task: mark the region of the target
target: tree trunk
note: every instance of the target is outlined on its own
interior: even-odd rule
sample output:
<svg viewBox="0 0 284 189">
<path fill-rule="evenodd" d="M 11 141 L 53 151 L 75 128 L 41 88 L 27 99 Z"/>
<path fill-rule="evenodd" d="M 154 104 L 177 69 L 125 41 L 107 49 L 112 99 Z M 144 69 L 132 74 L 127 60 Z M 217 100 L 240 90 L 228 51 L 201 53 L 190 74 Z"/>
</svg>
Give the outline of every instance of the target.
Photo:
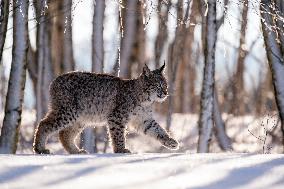
<svg viewBox="0 0 284 189">
<path fill-rule="evenodd" d="M 59 1 L 49 1 L 49 7 L 48 11 L 50 23 L 51 42 L 51 46 L 52 68 L 55 76 L 71 71 L 75 70 L 75 63 L 73 53 L 72 29 L 72 1 L 68 0 L 63 0 Z"/>
<path fill-rule="evenodd" d="M 17 145 L 19 128 L 21 120 L 22 105 L 24 93 L 26 74 L 27 53 L 28 47 L 28 1 L 22 0 L 13 0 L 13 8 L 18 6 L 21 8 L 15 8 L 13 15 L 13 40 L 12 59 L 12 63 L 8 87 L 8 91 L 6 97 L 5 114 L 1 133 L 0 142 L 0 148 L 1 153 L 15 153 L 17 149 Z"/>
<path fill-rule="evenodd" d="M 105 4 L 105 0 L 99 0 L 101 1 L 97 1 L 94 4 L 93 26 L 93 30 L 92 39 L 93 40 L 92 47 L 92 71 L 94 72 L 103 73 L 104 63 L 104 50 L 103 29 Z M 83 132 L 81 136 L 82 140 L 81 141 L 81 146 L 89 152 L 91 153 L 95 153 L 97 152 L 96 137 L 97 131 L 96 133 L 96 128 L 86 128 Z"/>
<path fill-rule="evenodd" d="M 177 5 L 177 26 L 175 34 L 175 38 L 172 44 L 170 44 L 168 52 L 168 76 L 169 86 L 168 93 L 169 91 L 168 104 L 168 108 L 167 117 L 166 128 L 169 132 L 171 124 L 172 116 L 172 115 L 174 108 L 174 92 L 177 73 L 178 68 L 181 61 L 182 53 L 182 51 L 184 44 L 183 42 L 185 37 L 185 21 L 188 19 L 185 17 L 183 17 L 183 0 L 178 0 Z"/>
<path fill-rule="evenodd" d="M 0 65 L 1 63 L 3 50 L 6 37 L 7 25 L 8 25 L 9 9 L 9 0 L 2 0 L 0 3 Z"/>
<path fill-rule="evenodd" d="M 201 107 L 199 121 L 199 131 L 198 148 L 198 152 L 209 152 L 209 142 L 211 139 L 213 124 L 214 99 L 214 82 L 215 60 L 215 51 L 217 34 L 216 15 L 216 0 L 208 0 L 207 2 L 208 8 L 208 12 L 206 16 L 206 25 L 205 30 L 204 38 L 205 39 L 203 48 L 204 52 L 204 61 L 205 59 L 203 78 L 201 97 Z"/>
<path fill-rule="evenodd" d="M 214 92 L 215 90 L 214 97 L 214 129 L 217 139 L 217 141 L 221 149 L 225 151 L 229 151 L 232 150 L 232 146 L 231 141 L 226 132 L 225 124 L 223 120 L 221 115 L 222 115 L 219 108 L 218 97 L 217 92 L 215 87 Z"/>
<path fill-rule="evenodd" d="M 134 44 L 136 28 L 136 20 L 137 14 L 136 10 L 138 2 L 138 0 L 124 0 L 123 2 L 123 6 L 125 6 L 122 11 L 121 20 L 122 20 L 121 27 L 122 25 L 121 32 L 121 39 L 120 52 L 119 75 L 123 77 L 129 77 L 131 76 L 129 63 L 130 64 L 132 63 L 130 62 L 129 62 L 132 51 L 133 44 Z"/>
<path fill-rule="evenodd" d="M 155 43 L 155 65 L 156 69 L 160 67 L 160 59 L 165 45 L 168 37 L 167 25 L 168 19 L 168 12 L 171 6 L 171 2 L 170 0 L 167 4 L 163 1 L 158 1 L 158 8 L 157 6 L 159 16 L 158 17 L 158 32 L 157 37 Z"/>
<path fill-rule="evenodd" d="M 37 12 L 40 12 L 44 14 L 40 16 L 39 17 L 38 24 L 37 29 L 38 27 L 37 34 L 37 65 L 38 63 L 37 70 L 37 75 L 36 100 L 36 113 L 37 111 L 36 120 L 36 124 L 41 120 L 47 111 L 48 108 L 49 94 L 47 90 L 51 81 L 53 77 L 53 73 L 51 63 L 51 52 L 50 43 L 51 39 L 50 30 L 49 24 L 50 24 L 48 17 L 48 12 L 46 9 L 46 2 L 47 1 L 43 0 L 40 2 L 38 2 L 37 8 Z"/>
<path fill-rule="evenodd" d="M 179 75 L 181 83 L 180 94 L 185 94 L 183 98 L 182 95 L 179 96 L 180 101 L 181 111 L 184 112 L 188 112 L 192 113 L 195 112 L 196 101 L 195 88 L 195 81 L 196 77 L 195 64 L 196 61 L 194 60 L 192 55 L 196 54 L 198 54 L 193 52 L 194 39 L 194 35 L 195 27 L 197 23 L 197 18 L 199 15 L 198 8 L 198 4 L 197 0 L 192 0 L 191 11 L 189 20 L 190 22 L 188 28 L 186 28 L 186 34 L 184 42 L 184 48 L 182 58 L 182 62 L 185 66 L 179 70 L 184 69 L 184 73 L 185 71 L 183 78 L 180 73 Z"/>
<path fill-rule="evenodd" d="M 64 4 L 63 14 L 64 18 L 64 22 L 63 39 L 63 55 L 62 59 L 63 67 L 63 72 L 66 72 L 73 71 L 75 67 L 74 57 L 73 55 L 72 28 L 72 2 L 74 1 L 70 0 L 63 0 Z"/>
<path fill-rule="evenodd" d="M 93 39 L 92 48 L 92 71 L 98 72 L 99 73 L 103 73 L 104 65 L 104 53 L 103 32 L 104 26 L 103 28 L 105 4 L 105 0 L 98 0 L 100 1 L 96 1 L 94 5 L 93 24 L 93 30 L 92 41 Z"/>
<path fill-rule="evenodd" d="M 232 87 L 232 96 L 233 94 L 232 101 L 232 105 L 231 110 L 230 112 L 236 115 L 244 115 L 245 113 L 245 105 L 244 98 L 245 94 L 244 83 L 244 75 L 245 67 L 244 63 L 246 55 L 245 43 L 246 33 L 247 24 L 248 8 L 248 0 L 245 0 L 243 3 L 242 18 L 241 23 L 240 42 L 238 52 L 239 52 L 237 62 L 237 67 L 236 72 L 233 77 L 234 77 Z"/>
<path fill-rule="evenodd" d="M 284 45 L 279 43 L 279 31 L 276 30 L 276 21 L 275 4 L 268 0 L 261 0 L 260 10 L 262 19 L 261 20 L 264 39 L 266 50 L 268 60 L 271 72 L 272 72 L 272 77 L 274 89 L 275 98 L 281 121 L 281 128 L 283 136 L 282 139 L 283 147 L 284 145 L 284 82 L 283 78 L 284 72 L 284 61 L 283 52 L 281 52 L 281 45 Z"/>
<path fill-rule="evenodd" d="M 129 59 L 129 64 L 128 64 L 130 72 L 130 76 L 133 77 L 137 77 L 141 70 L 142 72 L 143 67 L 146 62 L 145 55 L 146 37 L 146 33 L 144 28 L 147 27 L 144 25 L 145 20 L 146 8 L 144 7 L 145 3 L 144 0 L 139 0 L 136 6 L 136 26 L 135 24 L 136 32 L 136 36 L 134 39 L 133 45 L 130 58 Z"/>
</svg>

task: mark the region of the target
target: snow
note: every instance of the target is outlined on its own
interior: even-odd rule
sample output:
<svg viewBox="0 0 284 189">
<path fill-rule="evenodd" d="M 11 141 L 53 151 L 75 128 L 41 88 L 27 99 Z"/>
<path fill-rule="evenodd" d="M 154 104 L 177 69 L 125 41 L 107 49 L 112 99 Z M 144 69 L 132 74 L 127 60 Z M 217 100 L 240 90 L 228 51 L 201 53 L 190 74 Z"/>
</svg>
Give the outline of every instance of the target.
<svg viewBox="0 0 284 189">
<path fill-rule="evenodd" d="M 54 188 L 58 189 L 65 188 L 101 188 L 99 189 L 114 188 L 132 189 L 147 188 L 163 189 L 203 188 L 266 188 L 279 189 L 284 187 L 284 155 L 276 154 L 264 154 L 260 155 L 246 154 L 223 153 L 213 154 L 166 153 L 162 154 L 153 154 L 108 154 L 86 155 L 50 155 L 46 156 L 34 155 L 0 155 L 0 189 L 33 188 Z"/>
</svg>

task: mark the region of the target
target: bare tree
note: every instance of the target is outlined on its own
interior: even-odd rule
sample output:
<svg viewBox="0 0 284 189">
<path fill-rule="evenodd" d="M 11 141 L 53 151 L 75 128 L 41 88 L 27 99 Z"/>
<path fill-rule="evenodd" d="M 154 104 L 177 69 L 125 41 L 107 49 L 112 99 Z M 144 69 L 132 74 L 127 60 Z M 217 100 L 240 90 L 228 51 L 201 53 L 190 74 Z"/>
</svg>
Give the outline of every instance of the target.
<svg viewBox="0 0 284 189">
<path fill-rule="evenodd" d="M 121 1 L 124 2 L 120 6 L 120 11 L 122 15 L 120 15 L 121 21 L 120 25 L 121 25 L 121 35 L 120 56 L 120 70 L 119 75 L 123 77 L 130 77 L 131 75 L 129 68 L 129 64 L 130 64 L 129 60 L 131 55 L 132 49 L 134 42 L 136 27 L 137 8 L 138 0 L 125 0 Z"/>
<path fill-rule="evenodd" d="M 5 41 L 7 28 L 9 13 L 9 0 L 2 0 L 0 3 L 0 65 L 1 63 L 3 50 Z"/>
<path fill-rule="evenodd" d="M 204 39 L 205 39 L 203 48 L 204 52 L 204 57 L 205 63 L 204 68 L 202 88 L 201 97 L 201 107 L 199 119 L 199 131 L 198 148 L 198 152 L 209 152 L 209 142 L 211 138 L 212 130 L 213 126 L 214 96 L 214 83 L 215 61 L 215 51 L 217 34 L 216 15 L 216 0 L 207 0 L 208 11 L 206 15 L 205 14 L 206 20 L 205 30 L 204 33 Z"/>
<path fill-rule="evenodd" d="M 36 55 L 37 55 L 36 59 L 37 65 L 37 75 L 36 98 L 36 113 L 37 111 L 36 120 L 36 125 L 39 121 L 47 111 L 47 107 L 49 99 L 49 95 L 46 91 L 49 87 L 49 85 L 53 77 L 52 71 L 51 60 L 51 52 L 50 43 L 51 39 L 48 15 L 48 11 L 46 9 L 46 5 L 47 1 L 43 0 L 36 3 L 36 9 L 38 21 L 37 22 L 37 37 L 36 41 L 37 49 Z"/>
<path fill-rule="evenodd" d="M 245 107 L 244 98 L 245 94 L 244 85 L 245 57 L 246 57 L 245 45 L 246 31 L 247 26 L 248 6 L 248 0 L 244 0 L 243 3 L 242 17 L 241 22 L 240 39 L 238 53 L 237 66 L 236 71 L 233 77 L 232 92 L 233 97 L 232 98 L 232 102 L 231 113 L 233 113 L 237 115 L 243 115 L 245 112 Z"/>
<path fill-rule="evenodd" d="M 272 78 L 274 89 L 275 98 L 281 121 L 281 126 L 283 137 L 282 142 L 284 146 L 284 82 L 283 78 L 284 72 L 284 52 L 282 51 L 284 44 L 279 42 L 282 40 L 280 38 L 284 31 L 283 26 L 283 11 L 281 16 L 278 13 L 278 7 L 275 6 L 275 2 L 280 2 L 278 1 L 262 0 L 260 5 L 261 19 L 263 33 L 266 50 L 268 60 L 271 72 L 272 72 Z M 276 21 L 282 18 L 281 24 Z M 283 10 L 283 6 L 280 8 Z"/>
<path fill-rule="evenodd" d="M 24 0 L 14 0 L 13 3 L 14 10 L 13 15 L 13 40 L 12 59 L 12 63 L 6 99 L 5 114 L 2 127 L 0 141 L 0 149 L 1 153 L 15 153 L 17 149 L 18 135 L 21 119 L 22 105 L 24 93 L 26 74 L 27 51 L 28 49 L 28 1 Z"/>
<path fill-rule="evenodd" d="M 198 53 L 199 52 L 193 53 L 194 49 L 193 48 L 195 40 L 194 39 L 194 35 L 195 27 L 197 23 L 197 20 L 200 15 L 198 11 L 198 0 L 192 0 L 187 2 L 188 3 L 192 2 L 191 3 L 191 8 L 188 27 L 187 27 L 185 32 L 184 47 L 185 48 L 181 49 L 183 51 L 182 56 L 181 64 L 178 71 L 178 76 L 177 82 L 180 82 L 179 86 L 177 83 L 178 94 L 177 95 L 177 106 L 181 113 L 182 112 L 188 111 L 192 113 L 195 112 L 196 103 L 195 86 L 196 73 L 195 68 L 196 62 L 193 55 L 197 55 Z"/>
<path fill-rule="evenodd" d="M 93 24 L 93 28 L 92 41 L 93 39 L 92 46 L 92 71 L 95 71 L 99 73 L 102 73 L 104 68 L 104 59 L 103 32 L 104 11 L 105 9 L 105 0 L 99 0 L 101 1 L 96 1 L 94 4 Z"/>
<path fill-rule="evenodd" d="M 214 128 L 215 134 L 217 138 L 217 141 L 219 145 L 222 150 L 227 151 L 232 150 L 232 146 L 231 141 L 226 132 L 226 129 L 225 124 L 222 118 L 220 110 L 218 101 L 218 97 L 217 92 L 215 87 L 214 98 Z"/>
<path fill-rule="evenodd" d="M 72 30 L 72 0 L 63 0 L 59 1 L 48 1 L 50 7 L 47 11 L 49 16 L 45 19 L 49 19 L 51 38 L 51 46 L 52 66 L 55 77 L 63 73 L 74 70 L 75 64 L 73 53 Z"/>
<path fill-rule="evenodd" d="M 63 14 L 64 18 L 64 22 L 63 39 L 63 55 L 62 60 L 63 68 L 63 72 L 66 72 L 74 70 L 75 66 L 74 58 L 73 53 L 72 33 L 72 0 L 63 0 L 64 4 Z"/>
<path fill-rule="evenodd" d="M 169 94 L 168 101 L 168 109 L 167 116 L 166 129 L 169 130 L 171 125 L 172 115 L 174 107 L 174 94 L 175 84 L 177 76 L 177 72 L 179 65 L 181 61 L 182 53 L 181 48 L 182 50 L 184 45 L 183 41 L 185 36 L 185 32 L 186 30 L 185 25 L 188 15 L 189 14 L 185 14 L 185 16 L 183 16 L 184 12 L 183 5 L 183 0 L 178 0 L 177 5 L 177 25 L 178 25 L 175 32 L 175 38 L 173 42 L 169 45 L 168 52 L 168 78 L 169 86 L 168 90 Z"/>
<path fill-rule="evenodd" d="M 105 5 L 105 1 L 103 0 L 99 0 L 101 1 L 96 1 L 96 3 L 94 3 L 93 26 L 92 43 L 92 71 L 95 72 L 101 73 L 103 72 L 104 64 L 104 51 L 103 30 L 104 15 Z M 92 153 L 96 153 L 97 151 L 96 138 L 97 138 L 96 134 L 97 134 L 96 130 L 98 129 L 94 128 L 87 128 L 82 132 L 81 146 L 89 152 Z"/>
<path fill-rule="evenodd" d="M 158 32 L 157 37 L 155 43 L 155 63 L 156 68 L 160 67 L 160 60 L 165 44 L 168 37 L 167 25 L 168 19 L 168 13 L 171 6 L 171 1 L 165 2 L 167 1 L 158 1 L 157 14 L 158 12 Z"/>
</svg>

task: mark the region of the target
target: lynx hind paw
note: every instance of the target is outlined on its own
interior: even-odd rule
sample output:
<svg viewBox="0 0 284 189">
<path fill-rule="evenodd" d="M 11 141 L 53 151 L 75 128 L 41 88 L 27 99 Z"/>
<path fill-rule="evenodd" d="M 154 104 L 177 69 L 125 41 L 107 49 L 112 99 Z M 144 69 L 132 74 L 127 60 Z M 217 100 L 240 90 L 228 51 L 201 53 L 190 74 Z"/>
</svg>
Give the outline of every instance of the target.
<svg viewBox="0 0 284 189">
<path fill-rule="evenodd" d="M 131 151 L 127 149 L 119 149 L 121 150 L 116 150 L 115 153 L 131 153 Z"/>
<path fill-rule="evenodd" d="M 168 138 L 168 139 L 164 141 L 163 145 L 168 148 L 174 150 L 180 149 L 179 148 L 179 144 L 176 140 L 172 138 Z"/>
</svg>

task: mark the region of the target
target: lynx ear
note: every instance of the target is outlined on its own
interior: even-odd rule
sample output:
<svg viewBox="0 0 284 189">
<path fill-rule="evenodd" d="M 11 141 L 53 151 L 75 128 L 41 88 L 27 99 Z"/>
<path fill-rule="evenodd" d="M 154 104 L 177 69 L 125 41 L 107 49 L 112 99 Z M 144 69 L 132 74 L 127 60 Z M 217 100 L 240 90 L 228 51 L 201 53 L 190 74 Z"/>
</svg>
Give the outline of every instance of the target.
<svg viewBox="0 0 284 189">
<path fill-rule="evenodd" d="M 165 61 L 164 59 L 164 63 L 161 67 L 160 69 L 159 67 L 159 72 L 162 73 L 165 67 Z"/>
<path fill-rule="evenodd" d="M 144 75 L 148 77 L 149 76 L 151 71 L 150 70 L 146 64 L 145 65 L 143 68 L 143 75 Z"/>
</svg>

